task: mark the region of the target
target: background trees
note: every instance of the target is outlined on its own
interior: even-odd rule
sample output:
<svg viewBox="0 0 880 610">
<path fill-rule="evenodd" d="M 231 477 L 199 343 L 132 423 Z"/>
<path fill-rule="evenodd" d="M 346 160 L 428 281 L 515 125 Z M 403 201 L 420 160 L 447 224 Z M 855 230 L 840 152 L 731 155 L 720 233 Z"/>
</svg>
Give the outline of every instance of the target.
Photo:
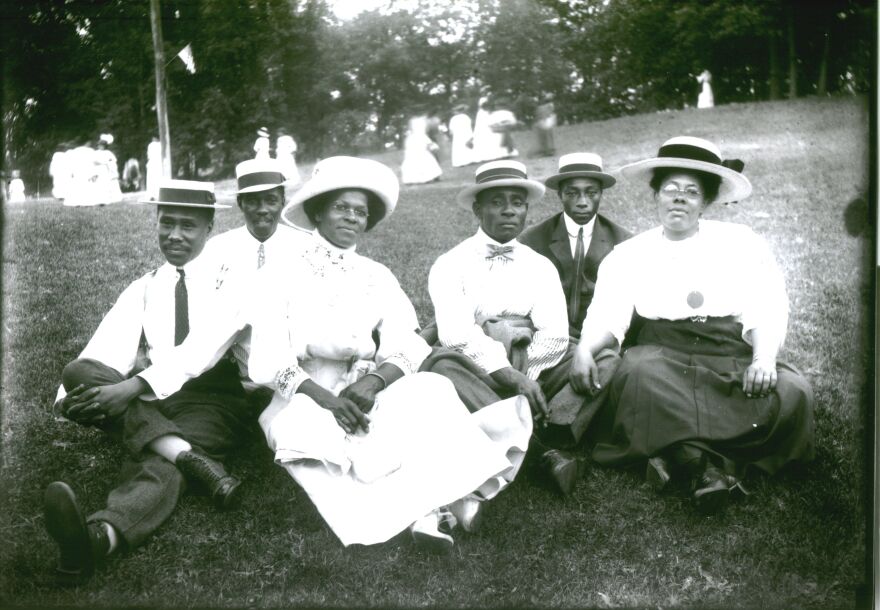
<svg viewBox="0 0 880 610">
<path fill-rule="evenodd" d="M 293 132 L 305 157 L 373 149 L 399 142 L 409 114 L 429 111 L 445 119 L 453 102 L 468 102 L 474 111 L 480 95 L 504 97 L 522 120 L 529 121 L 540 95 L 553 92 L 563 121 L 582 121 L 693 104 L 699 89 L 694 77 L 705 68 L 712 72 L 716 103 L 865 91 L 872 85 L 874 5 L 870 0 L 749 0 L 491 0 L 390 2 L 385 10 L 366 12 L 346 22 L 337 20 L 326 0 L 162 0 L 169 111 L 176 174 L 187 177 L 228 175 L 234 163 L 249 156 L 257 126 Z M 113 133 L 119 163 L 131 156 L 141 158 L 156 127 L 151 45 L 147 0 L 34 0 L 2 3 L 4 170 L 20 168 L 30 191 L 45 190 L 50 154 L 64 145 L 94 141 L 101 132 Z M 198 71 L 190 75 L 174 55 L 190 42 Z"/>
</svg>

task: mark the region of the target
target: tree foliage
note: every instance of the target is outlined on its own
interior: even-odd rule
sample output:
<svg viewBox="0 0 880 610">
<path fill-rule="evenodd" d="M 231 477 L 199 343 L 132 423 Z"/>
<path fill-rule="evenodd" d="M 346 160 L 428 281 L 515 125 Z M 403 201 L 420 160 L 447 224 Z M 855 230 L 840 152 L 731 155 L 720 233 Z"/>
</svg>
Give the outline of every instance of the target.
<svg viewBox="0 0 880 610">
<path fill-rule="evenodd" d="M 300 154 L 310 157 L 369 150 L 400 142 L 410 114 L 427 111 L 447 119 L 452 104 L 465 101 L 474 112 L 479 96 L 504 97 L 520 119 L 529 122 L 541 95 L 555 93 L 557 110 L 564 121 L 581 121 L 693 104 L 699 89 L 694 77 L 706 68 L 712 73 L 716 101 L 723 103 L 801 95 L 864 91 L 872 87 L 875 8 L 870 0 L 505 0 L 389 0 L 383 10 L 364 12 L 349 21 L 338 21 L 324 0 L 161 0 L 167 89 L 175 174 L 188 177 L 229 176 L 235 163 L 250 156 L 257 127 L 284 128 L 300 143 Z M 61 146 L 94 141 L 101 132 L 114 133 L 119 161 L 132 156 L 144 160 L 146 146 L 156 131 L 154 71 L 148 0 L 33 0 L 2 3 L 4 169 L 20 168 L 30 189 L 48 183 L 47 166 L 52 153 Z M 198 71 L 190 75 L 174 55 L 190 43 Z"/>
</svg>

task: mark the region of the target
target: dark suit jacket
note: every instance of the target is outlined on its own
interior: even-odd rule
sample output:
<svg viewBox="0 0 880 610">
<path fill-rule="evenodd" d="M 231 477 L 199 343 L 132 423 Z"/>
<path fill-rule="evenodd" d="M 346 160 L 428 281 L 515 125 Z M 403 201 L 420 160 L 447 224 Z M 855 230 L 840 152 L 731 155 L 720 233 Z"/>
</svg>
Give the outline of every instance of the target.
<svg viewBox="0 0 880 610">
<path fill-rule="evenodd" d="M 562 217 L 563 213 L 559 213 L 525 230 L 517 240 L 530 247 L 550 260 L 556 268 L 566 297 L 566 302 L 570 303 L 572 280 L 575 268 L 566 227 Z M 581 296 L 577 313 L 574 319 L 569 319 L 569 332 L 572 337 L 579 337 L 586 311 L 592 299 L 599 265 L 606 255 L 618 244 L 632 236 L 630 232 L 597 213 L 590 245 L 586 253 L 581 286 Z"/>
</svg>

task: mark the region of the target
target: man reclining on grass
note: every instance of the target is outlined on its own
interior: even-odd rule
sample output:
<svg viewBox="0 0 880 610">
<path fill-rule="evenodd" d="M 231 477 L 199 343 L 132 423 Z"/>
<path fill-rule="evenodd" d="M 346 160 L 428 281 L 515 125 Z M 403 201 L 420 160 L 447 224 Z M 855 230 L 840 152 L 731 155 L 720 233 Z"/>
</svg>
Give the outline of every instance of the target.
<svg viewBox="0 0 880 610">
<path fill-rule="evenodd" d="M 96 563 L 124 544 L 131 548 L 140 544 L 171 515 L 187 479 L 206 486 L 219 508 L 233 505 L 240 480 L 227 474 L 221 463 L 215 460 L 240 444 L 254 419 L 234 361 L 247 362 L 246 344 L 238 347 L 235 359 L 225 359 L 174 394 L 161 396 L 162 400 L 147 402 L 136 398 L 162 382 L 147 365 L 168 359 L 192 327 L 207 324 L 233 285 L 237 290 L 250 270 L 256 271 L 267 255 L 264 247 L 255 249 L 251 267 L 240 260 L 245 254 L 233 248 L 218 248 L 202 253 L 213 224 L 214 209 L 230 207 L 214 204 L 213 184 L 185 181 L 168 181 L 162 188 L 157 203 L 159 244 L 168 263 L 130 285 L 107 315 L 80 357 L 65 367 L 57 406 L 65 417 L 86 425 L 96 425 L 122 440 L 134 457 L 123 466 L 123 482 L 109 494 L 107 507 L 84 520 L 70 486 L 62 482 L 50 483 L 45 496 L 46 525 L 61 549 L 57 575 L 64 584 L 82 583 L 93 573 Z M 283 187 L 279 206 L 240 201 L 249 231 L 261 244 L 274 234 L 283 203 Z M 260 183 L 271 182 L 270 190 L 280 186 L 284 177 L 239 167 L 239 187 L 260 172 Z M 265 223 L 267 206 L 270 226 L 255 232 L 256 225 Z M 228 278 L 226 290 L 218 291 Z"/>
</svg>

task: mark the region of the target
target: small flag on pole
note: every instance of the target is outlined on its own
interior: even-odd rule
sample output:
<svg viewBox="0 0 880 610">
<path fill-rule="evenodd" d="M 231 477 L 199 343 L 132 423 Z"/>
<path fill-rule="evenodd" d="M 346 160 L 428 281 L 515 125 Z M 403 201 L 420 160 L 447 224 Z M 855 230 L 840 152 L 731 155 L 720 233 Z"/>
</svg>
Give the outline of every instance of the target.
<svg viewBox="0 0 880 610">
<path fill-rule="evenodd" d="M 194 74 L 196 70 L 194 59 L 192 51 L 191 44 L 187 44 L 184 48 L 179 51 L 177 55 L 184 63 L 188 72 Z"/>
</svg>

